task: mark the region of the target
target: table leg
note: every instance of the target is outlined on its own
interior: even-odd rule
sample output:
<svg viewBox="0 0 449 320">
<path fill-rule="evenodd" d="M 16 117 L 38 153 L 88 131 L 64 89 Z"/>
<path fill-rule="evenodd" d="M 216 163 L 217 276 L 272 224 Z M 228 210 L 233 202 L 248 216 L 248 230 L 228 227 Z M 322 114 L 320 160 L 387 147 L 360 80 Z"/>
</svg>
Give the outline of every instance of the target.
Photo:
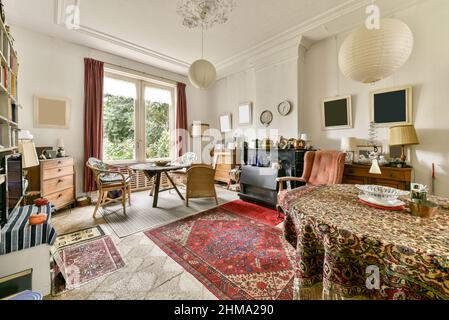
<svg viewBox="0 0 449 320">
<path fill-rule="evenodd" d="M 182 200 L 184 201 L 185 200 L 184 198 L 177 187 L 176 186 L 172 179 L 167 172 L 164 172 L 168 179 L 172 185 L 174 189 Z"/>
<path fill-rule="evenodd" d="M 155 208 L 157 207 L 158 199 L 158 198 L 160 187 L 161 174 L 159 171 L 156 175 L 155 180 L 153 202 L 153 207 Z"/>
</svg>

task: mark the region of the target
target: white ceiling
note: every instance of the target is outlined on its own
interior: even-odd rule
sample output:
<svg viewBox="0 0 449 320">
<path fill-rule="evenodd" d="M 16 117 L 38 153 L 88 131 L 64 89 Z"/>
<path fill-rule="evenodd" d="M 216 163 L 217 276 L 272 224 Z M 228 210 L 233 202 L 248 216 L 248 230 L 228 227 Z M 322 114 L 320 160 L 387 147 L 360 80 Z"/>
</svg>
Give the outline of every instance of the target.
<svg viewBox="0 0 449 320">
<path fill-rule="evenodd" d="M 180 73 L 185 74 L 189 64 L 201 56 L 201 31 L 187 29 L 181 25 L 181 18 L 175 11 L 180 0 L 79 0 L 81 15 L 81 29 L 76 31 L 66 29 L 61 21 L 61 9 L 77 0 L 4 0 L 7 18 L 10 23 L 83 45 L 119 55 Z M 218 69 L 245 54 L 250 54 L 251 50 L 282 35 L 296 35 L 303 34 L 313 41 L 319 40 L 361 24 L 364 18 L 364 7 L 373 0 L 237 0 L 237 8 L 231 13 L 229 21 L 223 25 L 218 25 L 205 33 L 205 57 L 217 65 Z M 387 15 L 397 10 L 422 0 L 376 0 L 381 9 L 382 15 Z"/>
</svg>

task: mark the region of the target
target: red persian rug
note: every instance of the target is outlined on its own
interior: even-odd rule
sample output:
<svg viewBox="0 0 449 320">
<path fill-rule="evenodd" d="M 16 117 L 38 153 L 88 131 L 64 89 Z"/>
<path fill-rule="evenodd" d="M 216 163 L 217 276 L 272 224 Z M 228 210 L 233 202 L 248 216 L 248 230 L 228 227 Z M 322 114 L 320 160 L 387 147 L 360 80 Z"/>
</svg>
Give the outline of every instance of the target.
<svg viewBox="0 0 449 320">
<path fill-rule="evenodd" d="M 244 300 L 257 300 L 268 299 L 289 300 L 293 298 L 293 289 L 295 250 L 284 238 L 281 230 L 242 215 L 234 213 L 221 206 L 144 233 L 172 258 L 180 264 L 200 281 L 214 294 L 221 299 Z"/>
<path fill-rule="evenodd" d="M 119 252 L 110 236 L 103 236 L 103 237 L 62 248 L 53 253 L 53 258 L 55 262 L 55 276 L 60 274 L 63 279 L 63 284 L 54 285 L 54 294 L 58 294 L 64 291 L 73 289 L 92 280 L 115 271 L 125 266 L 125 264 Z"/>
<path fill-rule="evenodd" d="M 283 214 L 281 214 L 281 218 L 278 218 L 278 214 L 276 210 L 264 207 L 253 203 L 247 202 L 241 200 L 237 200 L 232 202 L 227 203 L 221 206 L 222 208 L 237 214 L 244 215 L 251 218 L 256 219 L 261 222 L 267 224 L 271 226 L 276 226 L 284 221 Z"/>
</svg>

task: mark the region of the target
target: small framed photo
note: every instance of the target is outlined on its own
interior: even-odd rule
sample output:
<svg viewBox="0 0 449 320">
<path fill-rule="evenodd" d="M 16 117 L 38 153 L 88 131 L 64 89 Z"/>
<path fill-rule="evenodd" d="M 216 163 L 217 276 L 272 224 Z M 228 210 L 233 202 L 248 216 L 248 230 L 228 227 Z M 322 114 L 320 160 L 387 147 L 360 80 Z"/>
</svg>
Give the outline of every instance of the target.
<svg viewBox="0 0 449 320">
<path fill-rule="evenodd" d="M 352 164 L 354 162 L 355 152 L 353 151 L 345 151 L 346 155 L 345 162 L 347 164 Z"/>
<path fill-rule="evenodd" d="M 345 96 L 323 99 L 322 106 L 323 130 L 343 129 L 353 128 L 352 119 L 352 108 L 351 95 Z"/>
<path fill-rule="evenodd" d="M 239 125 L 251 125 L 252 123 L 252 102 L 246 102 L 239 105 Z"/>
<path fill-rule="evenodd" d="M 232 132 L 232 115 L 229 113 L 228 113 L 220 116 L 219 121 L 220 119 L 220 129 L 222 133 Z"/>
<path fill-rule="evenodd" d="M 355 153 L 355 160 L 353 161 L 360 163 L 371 163 L 370 156 L 371 153 L 374 152 L 374 146 L 357 146 L 357 149 Z M 383 149 L 382 146 L 376 146 L 379 154 L 382 154 Z"/>
</svg>

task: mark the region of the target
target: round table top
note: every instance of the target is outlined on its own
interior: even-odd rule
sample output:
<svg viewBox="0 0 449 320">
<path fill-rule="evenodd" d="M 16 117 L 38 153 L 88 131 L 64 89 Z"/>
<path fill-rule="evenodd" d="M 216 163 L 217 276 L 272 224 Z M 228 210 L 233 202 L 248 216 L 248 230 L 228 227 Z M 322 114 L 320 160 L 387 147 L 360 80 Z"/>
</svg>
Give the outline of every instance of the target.
<svg viewBox="0 0 449 320">
<path fill-rule="evenodd" d="M 140 164 L 136 164 L 129 167 L 132 169 L 138 171 L 145 171 L 160 172 L 164 172 L 169 171 L 178 170 L 191 167 L 191 165 L 175 165 L 169 164 L 165 166 L 157 166 L 153 163 L 142 163 Z"/>
</svg>

